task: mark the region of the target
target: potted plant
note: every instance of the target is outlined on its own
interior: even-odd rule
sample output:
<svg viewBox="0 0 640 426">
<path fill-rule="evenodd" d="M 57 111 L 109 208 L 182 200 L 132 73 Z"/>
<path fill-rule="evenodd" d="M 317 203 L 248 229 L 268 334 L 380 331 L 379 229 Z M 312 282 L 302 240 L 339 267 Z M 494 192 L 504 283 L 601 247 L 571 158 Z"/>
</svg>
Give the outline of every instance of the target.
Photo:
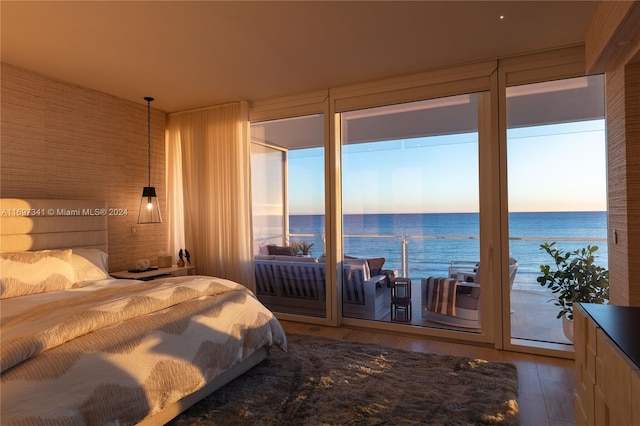
<svg viewBox="0 0 640 426">
<path fill-rule="evenodd" d="M 309 244 L 305 242 L 293 242 L 291 245 L 293 248 L 296 255 L 309 256 L 311 251 L 311 246 L 312 248 L 313 244 Z"/>
<path fill-rule="evenodd" d="M 573 341 L 573 304 L 577 302 L 603 304 L 609 301 L 609 271 L 601 266 L 596 265 L 594 253 L 598 250 L 598 246 L 588 246 L 571 252 L 567 252 L 555 246 L 555 242 L 542 244 L 540 248 L 548 253 L 554 259 L 554 266 L 546 265 L 540 265 L 542 275 L 537 278 L 537 282 L 549 288 L 554 295 L 555 305 L 560 308 L 556 318 L 563 318 L 563 328 L 568 339 Z"/>
</svg>

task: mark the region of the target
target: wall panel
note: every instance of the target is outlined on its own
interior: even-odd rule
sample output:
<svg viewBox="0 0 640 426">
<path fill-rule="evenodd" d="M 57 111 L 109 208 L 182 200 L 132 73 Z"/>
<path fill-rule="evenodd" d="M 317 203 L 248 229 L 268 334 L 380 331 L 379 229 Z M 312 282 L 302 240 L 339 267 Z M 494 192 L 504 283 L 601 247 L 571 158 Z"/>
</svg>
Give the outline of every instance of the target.
<svg viewBox="0 0 640 426">
<path fill-rule="evenodd" d="M 608 183 L 609 223 L 609 258 L 611 303 L 626 306 L 640 306 L 640 264 L 636 260 L 640 255 L 640 201 L 634 194 L 640 193 L 640 64 L 631 64 L 606 74 L 607 104 Z"/>
<path fill-rule="evenodd" d="M 624 100 L 624 73 L 620 71 L 606 73 L 607 107 L 607 151 L 608 173 L 608 224 L 610 241 L 609 248 L 610 294 L 612 303 L 618 305 L 628 305 L 627 289 L 629 278 L 629 258 L 627 254 L 630 237 L 627 220 L 627 196 L 626 159 Z"/>
<path fill-rule="evenodd" d="M 147 106 L 143 99 L 136 103 L 58 80 L 3 63 L 1 69 L 1 104 L 0 193 L 2 197 L 106 200 L 108 208 L 127 209 L 128 215 L 108 217 L 109 237 L 109 267 L 111 271 L 132 268 L 137 258 L 149 258 L 154 264 L 158 254 L 167 247 L 167 224 L 151 225 L 137 225 L 137 215 L 142 188 L 147 185 Z M 166 116 L 164 112 L 152 109 L 151 119 L 152 169 L 151 184 L 157 188 L 162 214 L 166 214 L 164 133 Z M 132 226 L 138 232 L 132 236 Z"/>
<path fill-rule="evenodd" d="M 634 236 L 629 241 L 627 254 L 630 267 L 628 274 L 629 278 L 627 294 L 629 306 L 640 306 L 640 262 L 637 261 L 640 257 L 640 200 L 638 196 L 640 192 L 640 63 L 626 65 L 624 69 L 625 79 L 625 134 L 628 199 L 628 218 L 630 235 Z"/>
</svg>

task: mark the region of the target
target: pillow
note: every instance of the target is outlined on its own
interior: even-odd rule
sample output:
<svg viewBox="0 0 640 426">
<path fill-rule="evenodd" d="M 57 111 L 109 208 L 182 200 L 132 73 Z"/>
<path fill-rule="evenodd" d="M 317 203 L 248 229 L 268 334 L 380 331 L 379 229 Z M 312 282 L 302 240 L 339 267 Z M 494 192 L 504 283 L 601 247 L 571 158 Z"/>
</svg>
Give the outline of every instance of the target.
<svg viewBox="0 0 640 426">
<path fill-rule="evenodd" d="M 372 276 L 381 275 L 382 273 L 381 271 L 386 259 L 384 258 L 374 258 L 370 259 L 367 259 L 367 263 L 369 267 Z"/>
<path fill-rule="evenodd" d="M 343 263 L 347 265 L 358 266 L 366 266 L 368 269 L 368 264 L 366 259 L 361 259 L 348 257 L 344 257 Z"/>
<path fill-rule="evenodd" d="M 254 256 L 254 260 L 273 260 L 275 259 L 275 255 L 261 254 L 257 254 L 255 255 Z"/>
<path fill-rule="evenodd" d="M 284 246 L 268 245 L 267 247 L 270 255 L 276 255 L 295 256 L 295 252 L 293 247 L 288 246 Z"/>
<path fill-rule="evenodd" d="M 108 255 L 103 251 L 96 249 L 81 249 L 72 249 L 72 255 L 71 262 L 74 273 L 75 283 L 105 279 L 109 278 L 108 269 Z"/>
<path fill-rule="evenodd" d="M 6 253 L 0 254 L 0 299 L 67 289 L 72 287 L 75 281 L 74 271 L 71 262 L 72 250 L 43 250 L 30 252 Z"/>
<path fill-rule="evenodd" d="M 366 259 L 346 258 L 342 261 L 345 265 L 349 265 L 353 269 L 358 269 L 362 268 L 366 280 L 370 279 L 371 275 L 368 264 Z"/>
<path fill-rule="evenodd" d="M 274 256 L 276 261 L 297 262 L 317 263 L 319 261 L 315 258 L 311 257 L 300 256 L 276 255 Z"/>
</svg>

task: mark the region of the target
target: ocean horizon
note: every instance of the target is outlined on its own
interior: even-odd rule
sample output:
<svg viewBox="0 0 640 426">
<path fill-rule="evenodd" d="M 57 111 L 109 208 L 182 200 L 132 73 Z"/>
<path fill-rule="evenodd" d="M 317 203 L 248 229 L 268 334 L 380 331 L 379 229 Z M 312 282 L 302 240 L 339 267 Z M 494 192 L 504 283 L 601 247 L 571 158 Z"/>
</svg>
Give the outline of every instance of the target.
<svg viewBox="0 0 640 426">
<path fill-rule="evenodd" d="M 479 213 L 402 213 L 397 214 L 351 214 L 343 216 L 344 246 L 346 255 L 362 258 L 386 258 L 384 269 L 397 270 L 400 275 L 402 268 L 403 239 L 408 261 L 408 277 L 414 279 L 432 276 L 447 276 L 449 263 L 454 260 L 479 261 Z M 573 251 L 589 245 L 598 246 L 596 263 L 608 269 L 607 224 L 607 212 L 603 211 L 585 212 L 518 212 L 509 214 L 510 254 L 519 264 L 513 288 L 524 290 L 545 290 L 536 280 L 540 273 L 540 264 L 553 265 L 553 259 L 539 247 L 545 242 L 556 242 L 556 246 L 566 251 Z M 289 231 L 292 241 L 303 241 L 313 244 L 311 255 L 317 257 L 323 255 L 324 235 L 324 215 L 289 215 Z"/>
</svg>

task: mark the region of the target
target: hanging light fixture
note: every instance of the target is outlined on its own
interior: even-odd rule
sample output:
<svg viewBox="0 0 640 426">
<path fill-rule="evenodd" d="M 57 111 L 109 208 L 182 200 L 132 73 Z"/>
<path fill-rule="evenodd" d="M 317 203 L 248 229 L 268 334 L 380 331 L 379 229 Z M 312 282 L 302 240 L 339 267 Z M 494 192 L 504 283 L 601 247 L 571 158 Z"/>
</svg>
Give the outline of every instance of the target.
<svg viewBox="0 0 640 426">
<path fill-rule="evenodd" d="M 151 124 L 150 102 L 155 99 L 151 97 L 143 97 L 147 101 L 148 119 L 148 186 L 144 187 L 143 190 L 140 205 L 138 220 L 138 224 L 162 223 L 159 205 L 156 193 L 155 187 L 151 186 Z"/>
</svg>

